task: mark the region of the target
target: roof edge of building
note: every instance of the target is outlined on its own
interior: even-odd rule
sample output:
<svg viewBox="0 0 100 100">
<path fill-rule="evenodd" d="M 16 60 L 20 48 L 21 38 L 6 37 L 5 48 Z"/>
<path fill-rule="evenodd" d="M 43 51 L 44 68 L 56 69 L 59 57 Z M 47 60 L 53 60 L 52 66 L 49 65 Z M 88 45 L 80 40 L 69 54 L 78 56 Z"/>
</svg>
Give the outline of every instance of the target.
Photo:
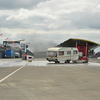
<svg viewBox="0 0 100 100">
<path fill-rule="evenodd" d="M 78 40 L 90 42 L 95 44 L 100 45 L 100 44 L 89 40 L 76 38 L 70 38 L 69 41 L 70 39 L 74 40 Z"/>
</svg>

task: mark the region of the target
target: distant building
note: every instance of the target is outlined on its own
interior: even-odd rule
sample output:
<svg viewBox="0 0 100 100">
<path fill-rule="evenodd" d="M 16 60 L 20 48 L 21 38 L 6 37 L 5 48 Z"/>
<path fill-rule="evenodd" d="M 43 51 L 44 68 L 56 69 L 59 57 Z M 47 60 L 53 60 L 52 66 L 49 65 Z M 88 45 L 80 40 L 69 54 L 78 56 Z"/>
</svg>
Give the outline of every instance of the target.
<svg viewBox="0 0 100 100">
<path fill-rule="evenodd" d="M 19 43 L 22 41 L 3 41 L 3 45 L 0 45 L 0 58 L 4 58 L 8 56 L 6 56 L 7 52 L 5 51 L 10 50 L 12 51 L 10 52 L 14 51 L 14 55 L 16 55 L 13 57 L 18 57 L 16 56 L 21 57 L 22 57 L 23 53 L 24 55 L 26 51 L 29 55 L 35 56 L 34 55 L 30 50 L 27 50 L 28 47 L 29 46 L 24 43 Z"/>
</svg>

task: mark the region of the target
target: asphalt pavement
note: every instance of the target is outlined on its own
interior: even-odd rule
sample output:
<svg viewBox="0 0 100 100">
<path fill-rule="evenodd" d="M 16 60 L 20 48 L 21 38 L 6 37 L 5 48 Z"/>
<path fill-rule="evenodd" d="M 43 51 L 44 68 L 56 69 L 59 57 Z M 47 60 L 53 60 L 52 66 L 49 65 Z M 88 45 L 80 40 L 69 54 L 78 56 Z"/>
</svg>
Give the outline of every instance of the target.
<svg viewBox="0 0 100 100">
<path fill-rule="evenodd" d="M 99 100 L 100 98 L 100 64 L 98 59 L 98 61 L 95 59 L 90 59 L 89 64 L 79 63 L 73 64 L 75 63 L 67 64 L 60 64 L 50 63 L 48 62 L 44 59 L 33 59 L 33 61 L 31 62 L 19 59 L 1 59 L 0 62 L 0 100 Z"/>
</svg>

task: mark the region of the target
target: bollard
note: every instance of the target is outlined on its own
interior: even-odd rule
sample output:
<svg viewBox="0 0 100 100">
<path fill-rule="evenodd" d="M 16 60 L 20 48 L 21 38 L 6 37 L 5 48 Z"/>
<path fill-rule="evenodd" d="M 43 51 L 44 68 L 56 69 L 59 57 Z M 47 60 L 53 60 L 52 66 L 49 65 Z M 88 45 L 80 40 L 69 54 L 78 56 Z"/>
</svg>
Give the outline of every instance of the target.
<svg viewBox="0 0 100 100">
<path fill-rule="evenodd" d="M 28 62 L 32 62 L 32 57 L 28 57 Z"/>
</svg>

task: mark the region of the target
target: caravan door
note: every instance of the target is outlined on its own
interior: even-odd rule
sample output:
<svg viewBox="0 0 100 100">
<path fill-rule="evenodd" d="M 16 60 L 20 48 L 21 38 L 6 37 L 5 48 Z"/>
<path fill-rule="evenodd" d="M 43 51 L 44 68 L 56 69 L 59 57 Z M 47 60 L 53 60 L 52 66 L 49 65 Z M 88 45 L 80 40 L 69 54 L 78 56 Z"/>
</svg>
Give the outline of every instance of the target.
<svg viewBox="0 0 100 100">
<path fill-rule="evenodd" d="M 76 50 L 72 49 L 71 52 L 71 61 L 76 61 L 78 58 L 78 50 Z"/>
<path fill-rule="evenodd" d="M 68 50 L 67 53 L 66 60 L 71 60 L 71 50 Z"/>
</svg>

